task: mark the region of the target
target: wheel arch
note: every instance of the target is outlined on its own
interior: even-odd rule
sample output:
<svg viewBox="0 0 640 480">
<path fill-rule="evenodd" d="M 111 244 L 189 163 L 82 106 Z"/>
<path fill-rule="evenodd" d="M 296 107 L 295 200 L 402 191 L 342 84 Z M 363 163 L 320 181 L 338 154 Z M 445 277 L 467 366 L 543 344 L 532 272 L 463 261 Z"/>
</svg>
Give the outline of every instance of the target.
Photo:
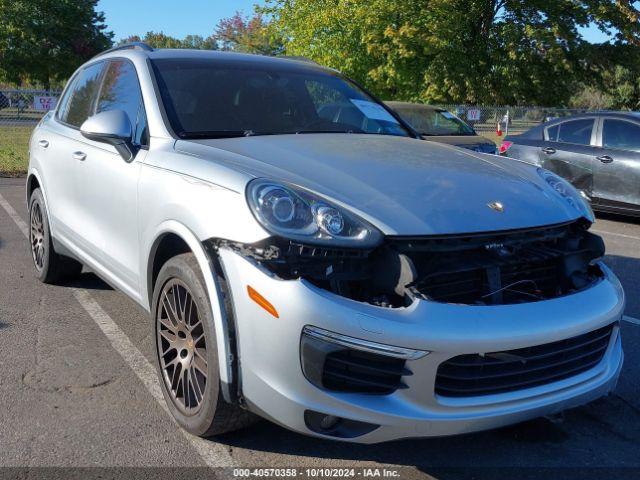
<svg viewBox="0 0 640 480">
<path fill-rule="evenodd" d="M 231 358 L 233 350 L 230 343 L 229 319 L 225 310 L 223 298 L 221 290 L 215 279 L 215 273 L 213 261 L 196 235 L 186 226 L 176 221 L 168 221 L 159 226 L 149 246 L 146 250 L 148 253 L 146 257 L 145 277 L 142 283 L 143 289 L 142 298 L 147 300 L 148 311 L 152 312 L 152 302 L 154 283 L 163 264 L 170 258 L 178 254 L 189 252 L 193 253 L 202 272 L 213 315 L 219 364 L 220 379 L 224 397 L 229 402 L 234 396 L 231 392 L 231 386 L 234 382 Z"/>
<path fill-rule="evenodd" d="M 31 195 L 36 188 L 40 189 L 44 198 L 46 210 L 49 211 L 48 199 L 44 184 L 41 177 L 39 173 L 35 168 L 31 168 L 28 173 L 25 188 L 26 202 L 28 206 L 31 196 Z"/>
</svg>

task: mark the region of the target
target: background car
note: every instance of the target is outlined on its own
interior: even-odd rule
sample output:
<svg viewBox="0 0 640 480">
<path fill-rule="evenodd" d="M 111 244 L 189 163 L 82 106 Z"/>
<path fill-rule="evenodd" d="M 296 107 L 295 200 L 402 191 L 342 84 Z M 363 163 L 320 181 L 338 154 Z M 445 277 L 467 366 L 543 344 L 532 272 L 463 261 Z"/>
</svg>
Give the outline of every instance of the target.
<svg viewBox="0 0 640 480">
<path fill-rule="evenodd" d="M 0 92 L 0 110 L 7 108 L 10 106 L 10 102 L 7 96 Z"/>
<path fill-rule="evenodd" d="M 415 103 L 390 101 L 384 103 L 392 109 L 406 122 L 414 128 L 424 139 L 452 145 L 483 153 L 497 154 L 497 148 L 495 143 L 477 134 L 473 128 L 458 117 L 447 110 L 438 107 Z"/>
<path fill-rule="evenodd" d="M 558 174 L 568 180 L 587 197 L 591 199 L 593 208 L 597 210 L 636 215 L 640 215 L 640 113 L 605 112 L 578 115 L 554 120 L 538 126 L 520 135 L 507 136 L 500 151 L 507 156 L 541 166 Z"/>
</svg>

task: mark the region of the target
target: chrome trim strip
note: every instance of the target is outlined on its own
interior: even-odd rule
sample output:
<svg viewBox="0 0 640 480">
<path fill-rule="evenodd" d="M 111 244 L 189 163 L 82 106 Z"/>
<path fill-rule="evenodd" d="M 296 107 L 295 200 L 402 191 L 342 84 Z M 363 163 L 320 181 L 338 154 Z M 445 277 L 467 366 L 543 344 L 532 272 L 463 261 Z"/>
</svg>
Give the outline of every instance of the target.
<svg viewBox="0 0 640 480">
<path fill-rule="evenodd" d="M 343 335 L 316 327 L 307 325 L 303 329 L 303 335 L 307 335 L 321 340 L 351 348 L 376 354 L 397 358 L 408 360 L 415 360 L 423 357 L 429 354 L 430 352 L 388 345 L 355 338 Z"/>
</svg>

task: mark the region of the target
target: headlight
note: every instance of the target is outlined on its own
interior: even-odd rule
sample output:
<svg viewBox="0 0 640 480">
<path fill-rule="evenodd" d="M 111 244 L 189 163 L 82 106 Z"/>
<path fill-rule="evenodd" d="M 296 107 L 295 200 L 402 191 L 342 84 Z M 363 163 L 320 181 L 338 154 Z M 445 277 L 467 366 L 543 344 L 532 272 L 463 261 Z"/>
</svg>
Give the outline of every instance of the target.
<svg viewBox="0 0 640 480">
<path fill-rule="evenodd" d="M 542 168 L 537 168 L 538 173 L 546 182 L 550 186 L 568 203 L 572 206 L 591 222 L 595 222 L 595 217 L 592 209 L 589 203 L 580 192 L 579 192 L 567 181 L 550 171 Z"/>
<path fill-rule="evenodd" d="M 382 233 L 363 219 L 317 195 L 300 188 L 263 179 L 257 179 L 250 182 L 247 188 L 247 201 L 256 218 L 266 230 L 273 234 L 302 242 L 327 244 L 350 247 L 374 247 L 382 240 Z"/>
</svg>

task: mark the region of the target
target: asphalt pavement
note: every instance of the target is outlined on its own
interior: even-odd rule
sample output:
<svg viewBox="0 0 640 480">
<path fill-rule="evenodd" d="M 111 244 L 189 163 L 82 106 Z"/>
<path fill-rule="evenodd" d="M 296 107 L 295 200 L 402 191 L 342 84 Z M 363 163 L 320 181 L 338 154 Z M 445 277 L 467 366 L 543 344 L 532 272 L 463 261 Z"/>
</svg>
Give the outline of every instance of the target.
<svg viewBox="0 0 640 480">
<path fill-rule="evenodd" d="M 625 363 L 618 386 L 610 396 L 567 412 L 560 417 L 538 419 L 502 429 L 453 437 L 400 441 L 377 445 L 354 445 L 308 438 L 265 421 L 250 428 L 209 440 L 197 439 L 181 431 L 171 419 L 159 395 L 153 364 L 153 338 L 149 316 L 137 305 L 86 270 L 75 283 L 65 286 L 46 286 L 35 279 L 28 244 L 23 233 L 27 220 L 23 179 L 0 179 L 0 408 L 0 467 L 180 467 L 200 467 L 202 472 L 217 468 L 321 467 L 400 468 L 404 477 L 471 478 L 478 472 L 524 472 L 533 477 L 548 471 L 566 473 L 601 468 L 610 475 L 640 474 L 640 368 L 640 272 L 640 220 L 611 216 L 600 216 L 593 228 L 604 237 L 607 248 L 606 261 L 620 278 L 627 294 L 626 320 L 622 324 Z"/>
</svg>

